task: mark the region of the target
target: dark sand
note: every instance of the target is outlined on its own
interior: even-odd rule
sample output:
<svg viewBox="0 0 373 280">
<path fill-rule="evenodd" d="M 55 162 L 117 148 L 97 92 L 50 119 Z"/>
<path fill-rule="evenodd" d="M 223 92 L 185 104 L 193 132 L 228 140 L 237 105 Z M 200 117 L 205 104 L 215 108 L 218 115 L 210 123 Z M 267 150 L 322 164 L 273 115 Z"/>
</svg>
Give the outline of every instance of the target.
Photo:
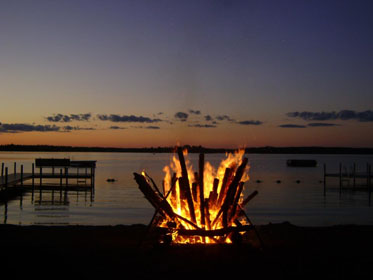
<svg viewBox="0 0 373 280">
<path fill-rule="evenodd" d="M 244 244 L 224 246 L 166 246 L 154 245 L 152 237 L 148 238 L 145 246 L 139 248 L 138 243 L 144 236 L 147 227 L 142 225 L 105 227 L 89 226 L 26 226 L 0 225 L 0 266 L 4 275 L 9 271 L 12 277 L 36 277 L 41 278 L 70 277 L 88 277 L 111 278 L 140 279 L 148 278 L 157 279 L 191 276 L 200 278 L 206 276 L 222 279 L 224 275 L 230 275 L 229 279 L 249 279 L 254 277 L 258 279 L 317 279 L 321 277 L 331 279 L 373 279 L 373 226 L 356 226 L 352 225 L 328 227 L 297 227 L 288 223 L 263 225 L 257 228 L 266 246 L 263 250 L 258 248 L 258 242 L 253 232 L 247 235 Z"/>
</svg>

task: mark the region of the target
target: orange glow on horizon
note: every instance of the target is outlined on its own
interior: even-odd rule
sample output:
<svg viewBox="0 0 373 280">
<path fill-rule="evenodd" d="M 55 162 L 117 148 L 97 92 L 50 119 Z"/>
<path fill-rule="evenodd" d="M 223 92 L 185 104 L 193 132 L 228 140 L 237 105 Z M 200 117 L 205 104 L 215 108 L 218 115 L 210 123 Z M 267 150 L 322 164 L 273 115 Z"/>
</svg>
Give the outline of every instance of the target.
<svg viewBox="0 0 373 280">
<path fill-rule="evenodd" d="M 372 142 L 373 136 L 372 132 L 366 131 L 362 140 L 361 133 L 362 128 L 358 127 L 353 127 L 348 130 L 344 129 L 342 126 L 331 129 L 320 129 L 315 133 L 316 129 L 311 128 L 307 129 L 286 129 L 275 127 L 263 127 L 248 128 L 240 126 L 240 127 L 204 129 L 194 128 L 188 128 L 175 130 L 164 128 L 153 130 L 129 128 L 129 129 L 116 130 L 100 129 L 90 131 L 86 130 L 67 132 L 38 132 L 0 133 L 0 144 L 39 145 L 73 146 L 98 147 L 138 148 L 145 147 L 170 147 L 177 143 L 181 145 L 189 145 L 202 146 L 212 148 L 229 148 L 275 146 L 279 147 L 290 146 L 340 146 L 363 147 L 370 147 Z"/>
</svg>

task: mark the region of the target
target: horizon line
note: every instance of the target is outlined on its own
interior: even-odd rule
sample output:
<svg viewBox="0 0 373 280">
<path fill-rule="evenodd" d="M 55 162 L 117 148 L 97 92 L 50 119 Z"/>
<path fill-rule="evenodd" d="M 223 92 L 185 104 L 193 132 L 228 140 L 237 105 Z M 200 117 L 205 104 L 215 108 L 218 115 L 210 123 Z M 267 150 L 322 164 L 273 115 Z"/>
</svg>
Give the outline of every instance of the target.
<svg viewBox="0 0 373 280">
<path fill-rule="evenodd" d="M 56 145 L 36 144 L 32 145 L 16 144 L 0 144 L 0 151 L 16 151 L 25 152 L 30 151 L 41 152 L 45 151 L 56 152 L 100 152 L 153 152 L 168 153 L 174 151 L 176 147 L 186 148 L 190 153 L 215 153 L 238 151 L 236 150 L 244 149 L 246 153 L 306 153 L 304 154 L 311 153 L 350 153 L 369 154 L 373 154 L 373 147 L 357 147 L 335 146 L 285 146 L 281 147 L 277 146 L 243 147 L 241 148 L 210 148 L 201 146 L 189 145 L 182 145 L 150 147 L 110 147 L 88 146 L 66 146 Z"/>
</svg>

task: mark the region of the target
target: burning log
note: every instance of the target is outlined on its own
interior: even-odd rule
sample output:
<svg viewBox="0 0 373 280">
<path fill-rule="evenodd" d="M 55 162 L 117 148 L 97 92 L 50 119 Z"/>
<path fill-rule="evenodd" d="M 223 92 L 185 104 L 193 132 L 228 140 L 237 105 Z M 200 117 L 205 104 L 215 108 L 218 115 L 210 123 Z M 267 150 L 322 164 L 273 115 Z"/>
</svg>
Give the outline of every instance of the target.
<svg viewBox="0 0 373 280">
<path fill-rule="evenodd" d="M 199 154 L 199 177 L 198 175 L 199 183 L 199 187 L 200 205 L 200 217 L 202 226 L 206 225 L 205 224 L 205 208 L 204 189 L 204 154 Z"/>
<path fill-rule="evenodd" d="M 134 172 L 135 179 L 139 186 L 139 188 L 147 199 L 153 206 L 154 208 L 159 209 L 166 214 L 172 219 L 174 219 L 175 215 L 173 211 L 171 206 L 169 204 L 166 199 L 164 199 L 157 194 L 152 188 L 146 180 L 146 178 L 142 175 L 135 173 Z"/>
<path fill-rule="evenodd" d="M 196 203 L 198 203 L 198 184 L 197 182 L 193 182 L 192 185 L 192 193 L 193 201 Z"/>
<path fill-rule="evenodd" d="M 232 215 L 231 220 L 235 220 L 234 221 L 238 218 L 246 214 L 244 212 L 243 210 L 246 204 L 254 198 L 258 193 L 259 192 L 255 190 L 255 191 L 248 196 L 240 205 L 236 204 L 237 208 L 238 211 L 234 214 L 236 215 Z"/>
<path fill-rule="evenodd" d="M 208 229 L 211 230 L 211 221 L 210 217 L 209 204 L 209 199 L 205 199 L 204 207 L 205 213 L 206 222 L 207 226 Z"/>
<path fill-rule="evenodd" d="M 147 200 L 154 206 L 152 207 L 158 208 L 158 206 L 160 202 L 157 196 L 151 188 L 151 187 L 146 180 L 144 176 L 141 175 L 134 172 L 135 180 L 138 184 L 139 188 L 144 195 Z"/>
<path fill-rule="evenodd" d="M 219 195 L 218 201 L 217 203 L 219 207 L 222 203 L 226 195 L 227 189 L 228 188 L 232 173 L 232 172 L 231 168 L 226 168 L 225 171 L 224 177 L 222 183 L 221 189 Z"/>
<path fill-rule="evenodd" d="M 232 205 L 232 209 L 230 215 L 230 221 L 234 216 L 238 207 L 239 197 L 240 199 L 241 193 L 243 189 L 244 182 L 240 182 L 239 185 L 234 201 Z"/>
<path fill-rule="evenodd" d="M 195 204 L 199 205 L 199 179 L 198 172 L 194 172 L 194 182 L 192 184 L 192 193 L 193 199 L 195 203 Z"/>
<path fill-rule="evenodd" d="M 216 202 L 218 197 L 218 193 L 217 191 L 219 183 L 219 179 L 215 178 L 213 184 L 213 189 L 210 193 L 209 200 L 210 205 L 213 207 L 215 207 Z"/>
<path fill-rule="evenodd" d="M 190 236 L 196 235 L 201 236 L 210 237 L 219 236 L 223 236 L 229 233 L 236 232 L 242 232 L 247 231 L 253 228 L 253 226 L 251 225 L 244 225 L 246 226 L 236 227 L 229 227 L 220 229 L 212 230 L 206 230 L 202 229 L 196 230 L 191 230 L 181 229 L 177 230 L 177 231 L 179 235 Z"/>
<path fill-rule="evenodd" d="M 248 196 L 242 203 L 240 206 L 242 207 L 240 208 L 244 208 L 247 203 L 255 197 L 258 193 L 259 192 L 255 190 L 255 191 Z"/>
<path fill-rule="evenodd" d="M 162 196 L 162 193 L 161 192 L 154 181 L 147 173 L 143 172 L 145 174 L 144 177 L 148 178 L 151 182 L 153 186 L 153 187 L 160 196 Z"/>
<path fill-rule="evenodd" d="M 188 177 L 188 173 L 186 167 L 184 156 L 181 147 L 178 147 L 177 151 L 178 153 L 182 174 L 182 180 L 179 180 L 180 192 L 181 193 L 183 194 L 182 197 L 185 197 L 187 200 L 189 210 L 192 222 L 196 223 L 196 218 L 195 214 L 193 201 L 190 189 L 190 186 Z"/>
<path fill-rule="evenodd" d="M 227 195 L 222 207 L 223 213 L 223 227 L 227 227 L 228 225 L 228 211 L 230 207 L 233 203 L 232 203 L 236 193 L 237 187 L 238 186 L 240 182 L 247 164 L 248 160 L 247 158 L 244 158 L 241 164 L 237 169 L 235 176 L 230 185 L 228 189 Z"/>
<path fill-rule="evenodd" d="M 175 172 L 174 174 L 173 172 L 173 175 L 171 179 L 171 185 L 170 183 L 171 187 L 170 189 L 171 191 L 171 197 L 175 198 L 176 200 L 176 190 L 175 185 L 176 187 L 176 181 L 177 183 L 178 179 Z"/>
<path fill-rule="evenodd" d="M 197 229 L 200 229 L 196 224 L 190 221 L 182 216 L 178 215 L 179 214 L 174 213 L 175 216 L 181 220 L 182 220 L 187 223 L 193 227 Z"/>
<path fill-rule="evenodd" d="M 253 228 L 243 208 L 251 199 L 257 195 L 257 191 L 253 192 L 241 203 L 239 202 L 243 191 L 244 183 L 248 178 L 245 174 L 246 166 L 248 162 L 247 158 L 242 158 L 243 152 L 234 156 L 228 155 L 226 160 L 222 162 L 217 173 L 207 162 L 205 166 L 204 154 L 199 154 L 199 172 L 194 172 L 193 178 L 188 178 L 188 173 L 193 172 L 188 162 L 185 161 L 182 149 L 178 147 L 177 151 L 180 165 L 176 164 L 164 169 L 166 173 L 163 195 L 158 189 L 153 180 L 143 172 L 143 175 L 133 173 L 140 189 L 156 210 L 152 222 L 159 228 L 164 230 L 172 242 L 181 243 L 217 243 L 232 242 L 243 232 Z M 247 223 L 243 219 L 238 220 L 242 216 L 246 217 Z M 171 177 L 171 167 L 174 172 Z M 210 192 L 206 198 L 205 192 Z M 177 159 L 174 155 L 173 162 Z M 224 170 L 224 177 L 221 171 Z"/>
<path fill-rule="evenodd" d="M 237 169 L 235 176 L 230 184 L 226 195 L 223 204 L 216 217 L 213 223 L 213 225 L 216 223 L 221 214 L 223 214 L 223 227 L 227 227 L 228 225 L 228 211 L 230 206 L 232 205 L 237 188 L 238 185 L 242 177 L 247 164 L 248 160 L 247 158 L 244 158 L 241 164 Z"/>
<path fill-rule="evenodd" d="M 166 192 L 165 185 L 165 180 L 162 181 L 162 187 L 163 193 L 165 196 Z"/>
<path fill-rule="evenodd" d="M 181 178 L 178 178 L 179 185 L 178 183 L 179 189 L 179 198 L 180 204 L 182 209 L 189 209 L 187 205 L 187 199 L 185 191 L 184 192 L 186 183 L 185 181 L 185 177 L 180 177 Z"/>
<path fill-rule="evenodd" d="M 176 178 L 176 173 L 174 173 L 171 179 L 171 186 L 169 191 L 171 191 L 171 203 L 174 209 L 177 207 L 177 197 L 176 184 L 178 180 L 177 176 Z"/>
<path fill-rule="evenodd" d="M 196 224 L 181 216 L 175 213 L 174 212 L 172 208 L 168 202 L 164 197 L 160 197 L 151 187 L 144 176 L 136 173 L 134 173 L 135 179 L 138 184 L 140 189 L 151 204 L 159 211 L 163 212 L 167 215 L 173 220 L 176 218 L 178 218 L 184 221 L 192 226 L 197 229 L 199 229 L 199 228 Z"/>
</svg>

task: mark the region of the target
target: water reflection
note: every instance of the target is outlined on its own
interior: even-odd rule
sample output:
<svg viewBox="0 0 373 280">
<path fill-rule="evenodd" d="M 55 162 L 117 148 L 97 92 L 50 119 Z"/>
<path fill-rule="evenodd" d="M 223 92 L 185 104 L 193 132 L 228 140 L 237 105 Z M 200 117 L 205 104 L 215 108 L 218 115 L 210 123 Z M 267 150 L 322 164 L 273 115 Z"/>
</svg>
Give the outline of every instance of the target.
<svg viewBox="0 0 373 280">
<path fill-rule="evenodd" d="M 170 162 L 171 154 L 94 153 L 43 153 L 44 157 L 54 158 L 64 157 L 76 160 L 97 160 L 95 187 L 94 193 L 69 191 L 66 198 L 64 192 L 42 190 L 41 199 L 39 189 L 33 193 L 25 193 L 21 199 L 9 201 L 7 205 L 0 204 L 0 222 L 12 224 L 58 224 L 103 225 L 134 224 L 139 223 L 148 224 L 154 212 L 153 207 L 144 199 L 133 178 L 133 172 L 140 172 L 145 169 L 160 187 L 164 174 L 161 169 Z M 357 172 L 365 170 L 367 162 L 373 163 L 373 158 L 370 154 L 366 156 L 356 155 L 313 155 L 320 165 L 312 169 L 290 168 L 286 165 L 287 158 L 303 158 L 305 155 L 248 154 L 250 169 L 249 174 L 251 180 L 244 185 L 245 196 L 257 189 L 259 193 L 246 210 L 254 224 L 263 224 L 287 221 L 299 225 L 329 225 L 345 223 L 373 224 L 373 207 L 369 207 L 368 192 L 359 190 L 359 184 L 364 184 L 357 179 L 356 184 L 358 188 L 354 191 L 344 191 L 341 197 L 339 194 L 339 178 L 328 178 L 326 198 L 323 194 L 323 163 L 327 164 L 329 172 L 338 172 L 340 161 L 345 166 L 351 166 L 355 162 Z M 30 167 L 35 158 L 39 157 L 41 153 L 8 153 L 0 152 L 1 159 L 11 168 L 14 161 L 25 166 L 25 172 L 31 172 Z M 224 154 L 206 154 L 205 159 L 216 167 L 225 156 Z M 190 160 L 194 166 L 198 166 L 198 154 L 190 154 Z M 107 182 L 107 178 L 115 178 L 115 182 Z M 39 201 L 50 201 L 49 203 L 38 205 Z"/>
<path fill-rule="evenodd" d="M 94 202 L 94 189 L 88 189 L 83 191 L 79 190 L 61 190 L 57 191 L 53 190 L 35 190 L 22 193 L 19 197 L 10 201 L 5 201 L 4 204 L 3 223 L 7 225 L 9 213 L 8 214 L 9 204 L 15 204 L 16 201 L 19 201 L 19 211 L 18 215 L 22 217 L 22 213 L 24 206 L 24 201 L 28 202 L 37 220 L 43 220 L 43 222 L 39 221 L 35 221 L 35 224 L 69 224 L 68 219 L 70 216 L 70 205 L 77 205 L 85 207 L 92 207 Z M 30 211 L 29 207 L 27 207 L 26 211 Z"/>
</svg>

